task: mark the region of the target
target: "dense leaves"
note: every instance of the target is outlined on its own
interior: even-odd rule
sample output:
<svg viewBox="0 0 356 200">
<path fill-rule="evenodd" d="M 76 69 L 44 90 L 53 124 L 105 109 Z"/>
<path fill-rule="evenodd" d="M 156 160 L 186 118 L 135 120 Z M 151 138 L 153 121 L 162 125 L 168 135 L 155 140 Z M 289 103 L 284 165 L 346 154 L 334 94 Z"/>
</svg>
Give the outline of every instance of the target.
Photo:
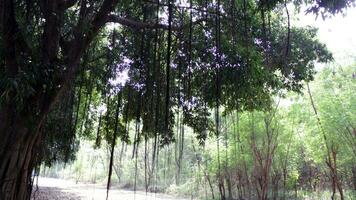
<svg viewBox="0 0 356 200">
<path fill-rule="evenodd" d="M 142 134 L 150 136 L 161 135 L 164 143 L 174 140 L 172 132 L 174 121 L 174 109 L 181 107 L 184 112 L 184 123 L 194 128 L 201 139 L 205 139 L 209 115 L 208 109 L 214 107 L 218 94 L 222 94 L 219 102 L 229 110 L 262 109 L 270 107 L 271 95 L 283 89 L 300 91 L 302 80 L 312 80 L 314 62 L 326 62 L 332 58 L 322 44 L 315 39 L 316 30 L 311 28 L 300 28 L 286 27 L 286 20 L 281 19 L 282 11 L 272 14 L 283 2 L 276 1 L 246 2 L 222 3 L 218 13 L 214 13 L 216 5 L 203 2 L 193 1 L 191 10 L 177 3 L 173 7 L 171 21 L 172 27 L 170 31 L 158 29 L 142 29 L 133 26 L 123 27 L 110 24 L 111 28 L 101 31 L 85 52 L 80 65 L 74 85 L 70 87 L 75 91 L 73 122 L 78 133 L 93 139 L 97 134 L 94 130 L 108 134 L 113 127 L 114 112 L 115 96 L 121 93 L 122 98 L 120 127 L 125 127 L 125 123 L 135 120 L 143 125 Z M 42 18 L 49 20 L 51 10 L 44 12 L 41 4 L 15 4 L 16 8 L 24 8 L 28 12 L 16 14 L 19 29 L 24 31 L 17 34 L 28 35 L 24 42 L 31 45 L 32 53 L 19 54 L 16 59 L 21 67 L 14 77 L 1 78 L 3 104 L 14 99 L 19 110 L 24 106 L 30 112 L 38 112 L 42 105 L 25 106 L 26 99 L 31 99 L 38 89 L 49 95 L 56 92 L 57 88 L 62 87 L 61 78 L 71 66 L 66 66 L 66 60 L 71 58 L 64 54 L 70 48 L 69 43 L 72 38 L 89 35 L 90 27 L 89 18 L 81 18 L 84 14 L 93 12 L 99 8 L 100 3 L 88 2 L 88 5 L 73 4 L 71 8 L 64 10 L 57 10 L 59 19 L 54 22 L 61 25 L 52 36 L 60 38 L 57 44 L 41 43 L 49 36 L 41 37 Z M 116 12 L 130 19 L 147 23 L 167 24 L 167 3 L 121 3 Z M 167 51 L 168 34 L 173 31 L 172 48 Z M 39 56 L 42 51 L 49 51 L 45 55 L 50 63 L 46 64 Z M 173 57 L 168 65 L 170 69 L 169 78 L 165 68 L 167 64 L 166 55 Z M 218 36 L 215 29 L 217 16 L 221 27 Z M 95 128 L 101 114 L 103 127 Z M 216 83 L 216 69 L 219 69 L 219 87 Z M 98 107 L 106 107 L 107 113 L 99 113 Z M 168 130 L 164 126 L 168 117 Z M 163 113 L 169 108 L 168 116 Z M 165 88 L 170 88 L 168 96 Z M 121 76 L 128 74 L 126 80 Z M 117 27 L 114 34 L 112 27 Z M 70 27 L 78 23 L 76 28 Z M 167 96 L 169 104 L 166 108 Z M 120 132 L 122 138 L 125 131 Z M 110 131 L 100 131 L 107 128 Z"/>
<path fill-rule="evenodd" d="M 1 12 L 0 37 L 0 132 L 5 138 L 0 144 L 0 158 L 4 160 L 2 167 L 5 179 L 17 180 L 24 179 L 18 187 L 16 183 L 1 183 L 1 191 L 11 188 L 10 199 L 16 198 L 17 193 L 23 194 L 29 175 L 23 174 L 33 168 L 29 163 L 56 160 L 55 152 L 38 154 L 31 149 L 44 147 L 43 152 L 59 149 L 67 155 L 58 157 L 66 161 L 72 155 L 78 137 L 95 139 L 97 146 L 103 138 L 114 148 L 117 137 L 137 145 L 144 139 L 153 138 L 162 146 L 175 141 L 174 128 L 176 114 L 182 112 L 183 123 L 193 128 L 202 144 L 210 131 L 219 136 L 219 107 L 225 108 L 226 112 L 250 110 L 267 110 L 271 108 L 271 95 L 289 90 L 300 91 L 302 87 L 301 82 L 312 80 L 314 63 L 331 61 L 331 55 L 316 38 L 316 30 L 311 28 L 295 28 L 290 26 L 287 2 L 299 6 L 302 2 L 265 1 L 192 1 L 183 3 L 179 1 L 120 1 L 114 0 L 92 1 L 61 0 L 55 1 L 19 1 L 5 0 L 0 3 Z M 307 1 L 306 5 L 315 13 L 337 13 L 350 6 L 354 1 Z M 7 167 L 12 159 L 17 160 L 12 154 L 28 156 L 21 160 L 20 167 Z M 216 130 L 212 130 L 212 118 L 209 113 L 216 107 Z M 135 138 L 129 138 L 129 126 L 133 121 L 135 125 Z M 287 9 L 287 20 L 282 16 Z M 15 153 L 9 147 L 23 152 Z M 15 177 L 22 171 L 21 178 Z M 42 141 L 45 145 L 39 146 Z"/>
</svg>

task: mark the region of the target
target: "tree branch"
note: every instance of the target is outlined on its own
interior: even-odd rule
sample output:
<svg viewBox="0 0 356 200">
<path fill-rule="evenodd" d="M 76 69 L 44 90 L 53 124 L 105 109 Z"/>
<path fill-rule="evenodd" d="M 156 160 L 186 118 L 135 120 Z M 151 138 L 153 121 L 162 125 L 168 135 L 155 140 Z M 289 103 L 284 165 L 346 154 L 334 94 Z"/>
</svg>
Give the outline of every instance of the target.
<svg viewBox="0 0 356 200">
<path fill-rule="evenodd" d="M 63 1 L 59 3 L 59 7 L 64 10 L 69 8 L 75 5 L 78 1 L 79 0 L 63 0 Z"/>
<path fill-rule="evenodd" d="M 61 34 L 61 23 L 63 19 L 65 10 L 60 8 L 59 2 L 55 1 L 49 1 L 42 0 L 40 3 L 40 8 L 45 20 L 44 28 L 42 36 L 42 50 L 41 55 L 43 64 L 48 65 L 52 64 L 53 61 L 57 59 Z"/>
<path fill-rule="evenodd" d="M 14 1 L 10 0 L 5 0 L 7 1 L 2 1 L 0 4 L 0 9 L 1 7 L 0 14 L 1 20 L 0 29 L 2 36 L 1 36 L 4 42 L 4 47 L 5 51 L 4 53 L 5 67 L 5 71 L 10 77 L 14 77 L 17 74 L 18 70 L 18 64 L 16 60 L 16 54 L 17 54 L 15 45 L 13 44 L 16 44 L 17 36 L 19 36 L 17 23 L 15 18 L 14 5 Z"/>
<path fill-rule="evenodd" d="M 121 17 L 114 15 L 109 15 L 107 19 L 107 23 L 108 22 L 118 23 L 122 25 L 127 26 L 134 29 L 163 29 L 168 30 L 168 25 L 156 23 L 148 23 L 137 21 L 123 17 Z M 177 28 L 179 27 L 174 27 Z"/>
<path fill-rule="evenodd" d="M 91 42 L 93 36 L 95 36 L 98 32 L 105 24 L 107 21 L 108 16 L 111 11 L 115 8 L 118 3 L 118 0 L 105 0 L 102 5 L 99 11 L 96 15 L 94 19 L 91 24 L 91 30 L 89 31 L 89 35 L 88 38 Z"/>
<path fill-rule="evenodd" d="M 203 14 L 215 16 L 218 16 L 225 19 L 232 21 L 234 20 L 231 16 L 225 15 L 219 12 L 219 13 L 214 10 L 210 9 L 206 7 L 202 7 L 190 5 L 189 6 L 179 5 L 172 5 L 174 9 L 181 9 L 191 11 L 195 11 L 194 14 Z M 159 3 L 152 1 L 146 1 L 143 3 L 152 5 L 156 5 Z M 169 4 L 160 2 L 159 5 L 159 6 L 168 7 L 168 5 Z"/>
<path fill-rule="evenodd" d="M 108 14 L 115 8 L 118 3 L 118 0 L 104 0 L 99 10 L 90 24 L 90 28 L 88 31 L 75 33 L 74 38 L 67 43 L 62 39 L 61 43 L 72 47 L 65 53 L 65 61 L 67 68 L 63 74 L 55 82 L 57 86 L 50 91 L 45 93 L 40 92 L 36 98 L 43 99 L 43 103 L 40 109 L 40 116 L 45 116 L 49 111 L 52 106 L 63 94 L 67 90 L 72 86 L 79 68 L 80 63 L 80 59 L 83 53 L 93 39 L 104 25 L 105 25 Z"/>
<path fill-rule="evenodd" d="M 131 28 L 134 29 L 160 29 L 167 30 L 169 29 L 168 25 L 159 23 L 149 23 L 138 21 L 124 17 L 122 17 L 115 15 L 109 15 L 107 19 L 107 22 L 117 23 Z M 181 30 L 186 27 L 190 25 L 189 24 L 185 24 L 182 26 L 171 26 L 171 30 L 173 31 L 177 31 Z M 193 23 L 193 24 L 197 24 L 205 20 L 203 19 L 199 19 L 194 22 Z"/>
</svg>

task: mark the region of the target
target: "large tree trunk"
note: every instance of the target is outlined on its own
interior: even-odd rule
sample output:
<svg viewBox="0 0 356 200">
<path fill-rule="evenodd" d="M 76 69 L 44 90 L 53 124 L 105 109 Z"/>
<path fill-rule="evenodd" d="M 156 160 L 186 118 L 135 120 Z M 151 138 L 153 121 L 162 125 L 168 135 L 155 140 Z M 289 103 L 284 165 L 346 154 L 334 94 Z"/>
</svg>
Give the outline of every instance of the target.
<svg viewBox="0 0 356 200">
<path fill-rule="evenodd" d="M 27 45 L 16 20 L 16 11 L 21 11 L 14 0 L 2 0 L 0 3 L 0 32 L 5 51 L 1 61 L 1 67 L 5 66 L 6 78 L 17 78 L 21 62 L 16 62 L 19 60 L 30 63 L 27 59 L 33 56 L 32 54 L 39 55 L 40 59 L 33 66 L 39 71 L 43 70 L 42 65 L 53 67 L 54 73 L 59 76 L 49 77 L 53 80 L 44 80 L 43 77 L 36 77 L 36 83 L 30 86 L 34 89 L 33 95 L 26 97 L 20 101 L 11 99 L 16 97 L 18 91 L 10 91 L 10 100 L 1 101 L 0 108 L 0 200 L 25 200 L 30 198 L 31 189 L 31 176 L 32 170 L 38 159 L 36 147 L 41 141 L 41 126 L 53 105 L 73 83 L 79 70 L 80 59 L 83 53 L 88 47 L 92 40 L 106 23 L 108 15 L 115 7 L 118 3 L 118 0 L 104 0 L 97 12 L 93 13 L 88 13 L 80 11 L 80 16 L 77 24 L 72 27 L 73 32 L 70 39 L 66 40 L 66 36 L 60 36 L 63 17 L 67 9 L 74 5 L 78 1 L 43 1 L 35 6 L 40 6 L 41 14 L 44 18 L 43 33 L 40 48 L 29 47 L 33 45 Z M 52 83 L 55 87 L 44 90 L 42 86 L 43 84 Z M 83 29 L 83 21 L 88 21 L 88 29 Z M 85 8 L 87 5 L 86 1 L 81 1 L 80 7 Z M 60 48 L 63 59 L 59 58 L 59 52 Z M 60 67 L 57 63 L 61 63 Z"/>
<path fill-rule="evenodd" d="M 22 200 L 29 199 L 31 192 L 31 175 L 33 167 L 35 155 L 35 147 L 38 143 L 39 139 L 39 135 L 38 128 L 40 124 L 39 122 L 37 127 L 34 123 L 31 128 L 26 126 L 24 118 L 15 113 L 12 109 L 0 110 L 0 133 L 1 137 L 0 148 L 0 200 Z"/>
<path fill-rule="evenodd" d="M 0 194 L 0 200 L 26 200 L 30 198 L 32 188 L 31 179 L 32 170 L 34 169 L 36 162 L 40 161 L 38 155 L 39 144 L 42 140 L 41 135 L 41 127 L 47 116 L 54 104 L 71 85 L 68 83 L 62 87 L 51 95 L 39 92 L 39 95 L 28 99 L 23 103 L 23 109 L 19 109 L 19 106 L 13 103 L 9 103 L 1 106 L 0 111 Z M 38 109 L 31 109 L 28 107 L 39 105 Z M 75 65 L 67 65 L 71 67 Z"/>
<path fill-rule="evenodd" d="M 68 83 L 65 88 L 64 86 L 52 96 L 42 93 L 39 98 L 31 98 L 23 104 L 25 108 L 21 109 L 18 108 L 19 106 L 12 103 L 4 104 L 0 110 L 0 191 L 0 200 L 25 200 L 30 198 L 31 190 L 32 190 L 31 177 L 32 171 L 39 159 L 37 155 L 39 144 L 41 141 L 41 127 L 46 118 L 47 115 L 53 105 L 66 89 L 69 85 Z M 35 109 L 29 109 L 29 107 L 33 105 L 40 105 L 37 113 L 33 113 Z"/>
</svg>

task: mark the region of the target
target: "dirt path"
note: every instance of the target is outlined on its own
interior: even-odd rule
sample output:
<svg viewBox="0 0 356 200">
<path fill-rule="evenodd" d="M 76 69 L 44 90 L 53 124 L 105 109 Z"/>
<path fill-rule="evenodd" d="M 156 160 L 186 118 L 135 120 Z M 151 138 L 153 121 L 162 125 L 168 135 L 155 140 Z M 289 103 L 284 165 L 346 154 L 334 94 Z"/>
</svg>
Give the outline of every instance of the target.
<svg viewBox="0 0 356 200">
<path fill-rule="evenodd" d="M 39 187 L 37 192 L 33 192 L 32 200 L 106 200 L 106 191 L 105 187 L 100 185 L 94 184 L 75 184 L 74 182 L 65 180 L 50 178 L 39 178 L 38 185 Z M 134 191 L 115 189 L 114 188 L 110 190 L 109 197 L 110 200 L 187 200 L 185 199 L 163 194 L 147 193 L 139 191 L 135 193 Z"/>
</svg>

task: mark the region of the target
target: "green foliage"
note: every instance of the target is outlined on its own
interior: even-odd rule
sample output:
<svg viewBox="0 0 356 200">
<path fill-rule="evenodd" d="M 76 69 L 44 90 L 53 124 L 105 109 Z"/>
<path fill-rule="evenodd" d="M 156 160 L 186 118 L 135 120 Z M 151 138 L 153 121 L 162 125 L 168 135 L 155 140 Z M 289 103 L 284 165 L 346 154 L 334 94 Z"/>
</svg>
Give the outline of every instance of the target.
<svg viewBox="0 0 356 200">
<path fill-rule="evenodd" d="M 5 106 L 13 102 L 21 113 L 43 113 L 46 108 L 55 115 L 60 115 L 52 105 L 57 101 L 66 101 L 56 98 L 57 93 L 64 93 L 71 91 L 73 98 L 68 105 L 72 113 L 68 127 L 78 135 L 68 134 L 66 141 L 74 143 L 66 146 L 74 146 L 75 137 L 95 140 L 99 143 L 104 138 L 108 144 L 113 144 L 113 137 L 118 137 L 127 142 L 139 142 L 144 138 L 158 137 L 161 146 L 175 141 L 174 133 L 175 115 L 179 108 L 183 110 L 183 123 L 193 129 L 202 145 L 214 128 L 210 110 L 218 104 L 226 108 L 227 113 L 234 110 L 269 110 L 273 101 L 271 96 L 283 90 L 301 91 L 302 81 L 312 80 L 314 62 L 326 62 L 331 60 L 331 55 L 316 38 L 316 30 L 312 28 L 301 28 L 287 27 L 281 12 L 276 12 L 284 2 L 280 1 L 243 2 L 235 1 L 232 10 L 229 1 L 222 2 L 219 20 L 215 18 L 215 14 L 207 15 L 199 9 L 190 10 L 174 6 L 172 13 L 172 30 L 153 28 L 142 29 L 133 25 L 125 26 L 110 25 L 102 29 L 90 38 L 87 47 L 80 52 L 79 66 L 77 70 L 69 61 L 73 55 L 67 54 L 71 48 L 77 48 L 73 42 L 81 35 L 85 37 L 94 34 L 90 18 L 78 18 L 80 9 L 89 8 L 86 12 L 94 14 L 101 6 L 101 2 L 90 2 L 82 7 L 85 2 L 78 3 L 67 9 L 58 12 L 59 26 L 51 41 L 59 40 L 55 43 L 42 44 L 47 15 L 40 15 L 43 11 L 37 3 L 33 5 L 20 1 L 15 3 L 15 17 L 18 22 L 18 32 L 28 44 L 31 51 L 25 51 L 14 58 L 20 66 L 18 73 L 12 75 L 9 70 L 0 72 L 0 103 Z M 143 23 L 166 23 L 158 17 L 168 14 L 163 5 L 157 9 L 155 4 L 130 3 L 124 1 L 112 12 Z M 128 138 L 127 125 L 133 121 L 140 125 L 136 138 Z M 49 119 L 45 134 L 50 138 L 53 127 L 61 127 L 60 120 Z M 215 5 L 207 5 L 199 1 L 192 1 L 193 7 L 206 8 L 207 12 L 215 12 Z M 171 49 L 167 50 L 169 31 L 173 32 Z M 73 80 L 65 74 L 74 69 Z M 61 81 L 68 79 L 74 81 L 73 85 Z M 122 75 L 127 73 L 128 78 L 124 81 Z M 18 11 L 19 9 L 27 10 L 26 14 Z M 98 110 L 102 108 L 106 108 L 106 113 Z M 170 63 L 166 63 L 168 57 L 172 58 Z M 58 92 L 61 87 L 65 87 L 64 91 Z M 1 39 L 0 48 L 5 44 Z M 265 17 L 255 14 L 261 12 Z M 290 37 L 286 37 L 290 28 Z M 120 95 L 120 102 L 116 99 Z M 290 51 L 285 54 L 286 48 Z"/>
<path fill-rule="evenodd" d="M 44 140 L 42 142 L 40 151 L 38 152 L 40 157 L 45 165 L 50 166 L 54 163 L 59 162 L 65 163 L 71 161 L 73 161 L 76 157 L 76 153 L 79 147 L 79 141 L 75 133 L 73 125 L 73 117 L 72 115 L 73 111 L 72 104 L 73 99 L 73 95 L 72 91 L 65 95 L 64 101 L 57 103 L 52 111 L 47 118 L 45 124 L 41 130 L 40 130 L 43 135 Z"/>
<path fill-rule="evenodd" d="M 294 94 L 288 94 L 287 98 L 274 97 L 273 110 L 265 111 L 225 112 L 221 117 L 221 132 L 218 138 L 207 137 L 203 146 L 198 145 L 200 141 L 194 137 L 195 130 L 185 127 L 185 135 L 184 152 L 180 167 L 180 174 L 178 174 L 178 154 L 180 150 L 176 144 L 168 145 L 158 150 L 159 154 L 157 161 L 152 162 L 154 139 L 148 138 L 148 144 L 147 148 L 141 143 L 138 148 L 138 157 L 132 159 L 133 151 L 133 145 L 119 144 L 116 153 L 114 184 L 124 188 L 133 188 L 135 178 L 139 189 L 145 189 L 145 173 L 150 182 L 147 190 L 165 192 L 180 196 L 193 196 L 200 199 L 212 199 L 210 183 L 216 199 L 219 195 L 218 182 L 223 177 L 225 189 L 228 194 L 228 179 L 232 182 L 233 197 L 238 197 L 239 193 L 235 188 L 240 188 L 250 189 L 253 200 L 257 198 L 257 189 L 260 184 L 259 180 L 263 180 L 259 159 L 266 163 L 270 155 L 271 161 L 270 165 L 265 164 L 261 166 L 270 166 L 270 171 L 266 174 L 269 178 L 268 195 L 271 199 L 277 182 L 279 189 L 279 198 L 296 199 L 326 199 L 331 197 L 329 170 L 325 162 L 327 153 L 322 133 L 311 106 L 309 97 L 304 89 L 302 93 Z M 355 85 L 353 73 L 356 68 L 353 65 L 341 68 L 329 66 L 323 69 L 310 84 L 311 89 L 328 143 L 337 146 L 337 167 L 346 199 L 352 199 L 354 194 L 352 190 L 352 168 L 355 164 L 352 144 L 355 140 L 355 136 L 349 134 L 346 128 L 355 127 L 354 120 L 355 115 L 351 109 L 355 105 L 353 93 Z M 65 178 L 67 174 L 82 175 L 82 182 L 88 177 L 90 162 L 85 161 L 95 153 L 80 153 L 86 163 L 79 159 L 60 173 Z M 94 166 L 104 166 L 95 172 L 97 178 L 91 181 L 100 182 L 106 178 L 106 161 L 109 157 L 105 142 L 101 148 L 94 151 L 100 152 L 100 164 Z M 135 133 L 135 123 L 129 127 L 131 139 Z M 79 170 L 78 166 L 84 165 L 85 172 Z M 155 170 L 151 172 L 153 163 L 155 163 Z M 148 163 L 145 168 L 145 156 Z M 139 163 L 136 171 L 135 162 Z M 247 191 L 243 196 L 248 197 Z M 88 146 L 81 149 L 88 150 Z M 217 145 L 217 138 L 219 143 L 219 149 Z M 275 147 L 274 151 L 270 150 Z"/>
</svg>

